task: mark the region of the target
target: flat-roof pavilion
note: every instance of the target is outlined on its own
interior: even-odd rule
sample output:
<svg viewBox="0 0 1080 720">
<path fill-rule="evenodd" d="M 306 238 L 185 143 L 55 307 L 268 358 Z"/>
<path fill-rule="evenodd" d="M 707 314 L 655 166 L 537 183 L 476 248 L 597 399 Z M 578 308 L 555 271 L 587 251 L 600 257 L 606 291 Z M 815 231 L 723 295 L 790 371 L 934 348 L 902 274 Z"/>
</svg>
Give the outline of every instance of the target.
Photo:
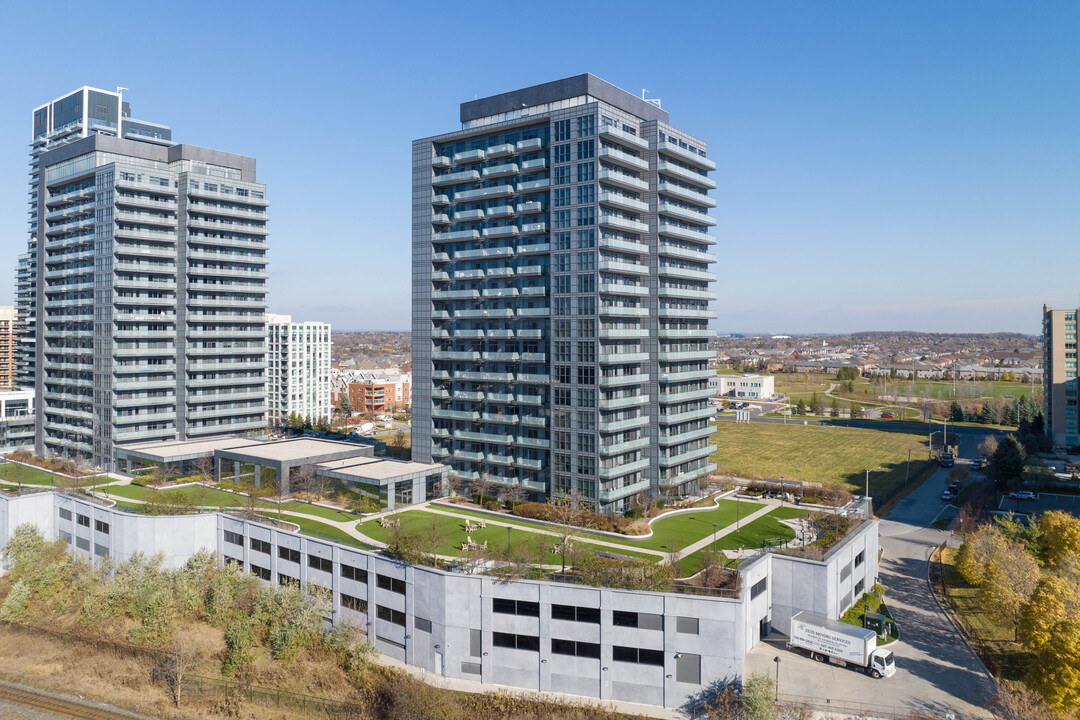
<svg viewBox="0 0 1080 720">
<path fill-rule="evenodd" d="M 237 480 L 246 474 L 246 466 L 252 466 L 256 486 L 261 486 L 262 479 L 271 477 L 277 480 L 279 494 L 288 494 L 291 469 L 338 460 L 373 457 L 375 451 L 372 446 L 314 438 L 303 437 L 214 450 L 216 475 L 220 481 L 223 475 L 228 477 L 230 469 Z"/>
<path fill-rule="evenodd" d="M 446 490 L 445 481 L 450 467 L 440 464 L 429 464 L 384 458 L 367 457 L 330 461 L 316 466 L 316 472 L 320 476 L 343 481 L 355 487 L 364 495 L 379 502 L 382 507 L 392 509 L 398 506 L 421 502 L 443 496 Z"/>
<path fill-rule="evenodd" d="M 116 446 L 119 467 L 124 468 L 129 475 L 135 474 L 133 470 L 150 466 L 171 467 L 181 471 L 200 458 L 212 458 L 217 450 L 243 447 L 261 443 L 260 441 L 233 436 L 220 436 L 202 439 L 183 441 L 175 440 L 147 442 Z"/>
</svg>

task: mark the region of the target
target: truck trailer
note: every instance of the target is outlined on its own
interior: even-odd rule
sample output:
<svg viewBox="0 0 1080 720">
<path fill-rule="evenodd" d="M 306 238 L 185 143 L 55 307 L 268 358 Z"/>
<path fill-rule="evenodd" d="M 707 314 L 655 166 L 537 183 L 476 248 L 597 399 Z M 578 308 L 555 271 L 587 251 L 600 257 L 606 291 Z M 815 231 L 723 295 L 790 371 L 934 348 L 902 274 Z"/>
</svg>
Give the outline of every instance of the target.
<svg viewBox="0 0 1080 720">
<path fill-rule="evenodd" d="M 890 677 L 895 673 L 895 663 L 892 651 L 877 648 L 877 634 L 873 630 L 855 627 L 820 615 L 800 611 L 792 616 L 789 648 L 796 647 L 808 651 L 811 658 L 820 661 L 827 660 L 840 666 L 855 665 L 874 678 Z"/>
</svg>

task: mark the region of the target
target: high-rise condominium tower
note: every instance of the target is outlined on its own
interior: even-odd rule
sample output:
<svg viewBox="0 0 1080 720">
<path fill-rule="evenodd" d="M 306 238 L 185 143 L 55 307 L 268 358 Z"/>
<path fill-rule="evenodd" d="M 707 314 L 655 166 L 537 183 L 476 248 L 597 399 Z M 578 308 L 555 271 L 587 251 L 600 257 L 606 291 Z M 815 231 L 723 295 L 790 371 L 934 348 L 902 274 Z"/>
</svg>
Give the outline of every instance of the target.
<svg viewBox="0 0 1080 720">
<path fill-rule="evenodd" d="M 1043 410 L 1046 435 L 1051 439 L 1055 447 L 1072 448 L 1080 445 L 1080 429 L 1078 425 L 1077 342 L 1077 319 L 1080 309 L 1057 310 L 1043 305 Z"/>
<path fill-rule="evenodd" d="M 318 322 L 293 322 L 290 315 L 267 314 L 268 340 L 268 420 L 274 426 L 283 426 L 293 413 L 302 418 L 330 420 L 331 414 L 330 360 L 331 356 L 331 330 L 329 324 Z"/>
<path fill-rule="evenodd" d="M 708 171 L 715 169 L 704 142 L 669 125 L 667 111 L 588 74 L 462 103 L 460 130 L 413 142 L 413 459 L 447 462 L 464 478 L 484 476 L 502 485 L 522 485 L 534 496 L 568 496 L 606 512 L 622 510 L 637 493 L 679 492 L 695 488 L 713 470 L 707 360 L 712 246 Z"/>
<path fill-rule="evenodd" d="M 31 210 L 29 252 L 20 259 L 17 281 L 17 308 L 28 334 L 21 346 L 20 378 L 32 379 L 36 391 L 37 451 L 82 455 L 101 467 L 113 467 L 115 444 L 139 441 L 181 439 L 265 428 L 266 195 L 264 186 L 257 183 L 253 158 L 173 143 L 167 126 L 132 119 L 121 94 L 85 87 L 34 110 L 30 189 Z"/>
</svg>

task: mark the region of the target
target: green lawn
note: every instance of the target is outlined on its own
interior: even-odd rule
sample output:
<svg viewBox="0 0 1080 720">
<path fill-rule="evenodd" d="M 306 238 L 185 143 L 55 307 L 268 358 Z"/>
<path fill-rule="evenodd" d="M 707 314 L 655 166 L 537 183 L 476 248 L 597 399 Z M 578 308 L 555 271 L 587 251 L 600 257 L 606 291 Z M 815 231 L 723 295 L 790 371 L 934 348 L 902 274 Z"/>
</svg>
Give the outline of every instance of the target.
<svg viewBox="0 0 1080 720">
<path fill-rule="evenodd" d="M 57 480 L 62 479 L 45 470 L 20 465 L 13 463 L 2 463 L 0 467 L 0 480 L 13 485 L 18 485 L 20 481 L 24 485 L 48 486 L 57 484 Z"/>
<path fill-rule="evenodd" d="M 372 546 L 352 537 L 336 527 L 305 518 L 285 513 L 267 512 L 266 516 L 273 519 L 279 519 L 297 524 L 300 528 L 301 533 L 312 535 L 316 537 L 320 536 L 364 549 L 374 550 Z"/>
<path fill-rule="evenodd" d="M 291 500 L 282 504 L 282 510 L 318 516 L 328 520 L 339 521 L 354 521 L 362 518 L 360 514 L 342 510 L 338 510 L 322 506 L 295 500 Z"/>
<path fill-rule="evenodd" d="M 917 434 L 871 429 L 831 426 L 766 423 L 720 424 L 714 441 L 718 449 L 711 457 L 718 466 L 717 473 L 753 478 L 784 478 L 790 480 L 819 482 L 825 485 L 840 485 L 860 494 L 864 487 L 865 469 L 870 469 L 870 494 L 886 497 L 903 484 L 908 453 L 911 447 L 912 477 L 922 468 L 928 452 L 926 437 Z M 878 466 L 886 469 L 874 471 Z"/>
<path fill-rule="evenodd" d="M 230 508 L 247 506 L 248 500 L 243 496 L 209 487 L 193 485 L 174 489 L 196 502 L 209 507 L 221 507 Z M 314 515 L 330 520 L 339 521 L 348 521 L 360 519 L 359 514 L 336 510 L 295 500 L 282 503 L 282 510 Z M 169 488 L 156 489 L 131 485 L 124 486 L 111 486 L 106 490 L 110 496 L 145 501 L 155 493 Z M 256 505 L 260 508 L 276 510 L 276 505 L 260 499 Z"/>
<path fill-rule="evenodd" d="M 717 539 L 715 546 L 716 551 L 750 548 L 761 548 L 764 540 L 776 540 L 791 541 L 795 536 L 795 532 L 779 520 L 795 517 L 798 511 L 793 508 L 776 508 L 768 514 L 743 526 L 737 531 Z M 703 553 L 714 549 L 711 543 L 710 546 L 684 558 L 682 568 L 683 575 L 688 576 L 702 570 Z"/>
<path fill-rule="evenodd" d="M 425 537 L 430 536 L 432 518 L 437 522 L 437 554 L 454 557 L 462 555 L 461 544 L 470 534 L 474 542 L 487 542 L 490 551 L 502 551 L 507 548 L 508 540 L 515 545 L 524 544 L 531 548 L 544 547 L 542 562 L 546 564 L 561 564 L 561 556 L 550 552 L 551 546 L 558 542 L 558 537 L 531 532 L 520 525 L 508 531 L 506 527 L 490 525 L 484 530 L 466 533 L 463 520 L 421 510 L 404 510 L 392 516 L 401 520 L 401 529 L 418 533 Z M 657 560 L 659 556 L 636 552 L 631 549 L 619 549 L 600 546 L 585 542 L 575 542 L 575 548 L 580 550 L 616 552 L 627 556 Z M 380 526 L 378 520 L 369 520 L 358 525 L 357 529 L 365 535 L 380 542 L 387 542 L 391 531 Z"/>
</svg>

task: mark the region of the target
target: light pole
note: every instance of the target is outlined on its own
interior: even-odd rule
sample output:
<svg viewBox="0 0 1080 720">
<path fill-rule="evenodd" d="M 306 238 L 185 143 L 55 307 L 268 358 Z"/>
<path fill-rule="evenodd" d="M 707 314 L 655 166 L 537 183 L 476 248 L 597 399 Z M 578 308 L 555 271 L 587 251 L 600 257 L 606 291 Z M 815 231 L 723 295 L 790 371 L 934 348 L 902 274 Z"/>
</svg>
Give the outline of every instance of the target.
<svg viewBox="0 0 1080 720">
<path fill-rule="evenodd" d="M 868 468 L 865 472 L 865 488 L 864 497 L 869 497 L 868 486 L 868 478 L 870 470 Z"/>
<path fill-rule="evenodd" d="M 910 473 L 910 463 L 912 448 L 909 448 L 905 476 L 905 487 L 909 479 Z"/>
<path fill-rule="evenodd" d="M 933 460 L 932 449 L 933 435 L 940 433 L 942 431 L 934 431 L 930 433 L 929 440 L 929 460 Z"/>
<path fill-rule="evenodd" d="M 714 532 L 713 535 L 712 552 L 715 560 L 715 550 L 716 538 L 718 523 L 713 523 Z"/>
<path fill-rule="evenodd" d="M 776 677 L 775 698 L 775 702 L 778 702 L 779 698 L 779 669 L 781 660 L 779 656 L 775 656 L 774 661 L 776 664 Z"/>
<path fill-rule="evenodd" d="M 736 495 L 737 511 L 737 532 L 740 526 L 739 524 L 741 515 L 740 510 L 740 501 L 737 493 Z"/>
</svg>

